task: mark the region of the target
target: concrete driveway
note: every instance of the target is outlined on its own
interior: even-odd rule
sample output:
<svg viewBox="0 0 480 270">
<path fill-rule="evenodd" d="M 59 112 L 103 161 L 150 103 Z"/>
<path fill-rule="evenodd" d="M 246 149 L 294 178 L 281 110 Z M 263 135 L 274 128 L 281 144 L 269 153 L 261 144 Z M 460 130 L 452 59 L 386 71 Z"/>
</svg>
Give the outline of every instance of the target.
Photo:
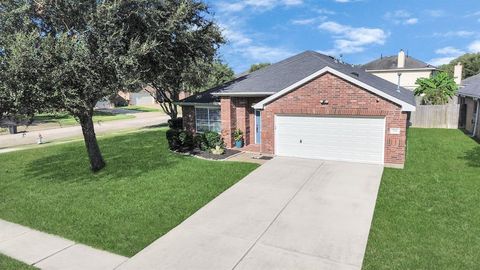
<svg viewBox="0 0 480 270">
<path fill-rule="evenodd" d="M 383 167 L 378 165 L 286 158 L 277 157 L 265 164 L 215 199 L 181 224 L 123 264 L 118 269 L 247 269 L 361 269 Z"/>
</svg>

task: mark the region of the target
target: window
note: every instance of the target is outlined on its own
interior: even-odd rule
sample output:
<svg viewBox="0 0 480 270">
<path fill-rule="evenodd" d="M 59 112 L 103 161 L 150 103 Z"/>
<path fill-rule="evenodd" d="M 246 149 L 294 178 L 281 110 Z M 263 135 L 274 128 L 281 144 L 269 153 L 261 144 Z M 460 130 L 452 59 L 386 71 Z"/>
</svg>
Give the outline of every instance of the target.
<svg viewBox="0 0 480 270">
<path fill-rule="evenodd" d="M 221 131 L 221 123 L 220 108 L 215 108 L 211 107 L 213 108 L 195 108 L 196 127 L 196 131 L 198 132 L 202 132 L 211 131 L 220 133 Z"/>
</svg>

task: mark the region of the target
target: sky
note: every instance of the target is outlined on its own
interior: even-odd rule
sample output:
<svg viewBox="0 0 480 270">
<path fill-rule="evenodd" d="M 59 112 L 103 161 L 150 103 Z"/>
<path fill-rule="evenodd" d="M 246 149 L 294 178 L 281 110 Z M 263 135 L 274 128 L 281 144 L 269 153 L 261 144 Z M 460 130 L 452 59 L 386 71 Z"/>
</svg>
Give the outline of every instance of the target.
<svg viewBox="0 0 480 270">
<path fill-rule="evenodd" d="M 396 55 L 401 48 L 411 56 L 434 65 L 444 64 L 465 53 L 472 52 L 480 52 L 480 0 L 341 0 L 267 0 L 221 1 L 206 0 L 214 19 L 220 26 L 228 42 L 220 48 L 220 57 L 238 73 L 247 70 L 251 64 L 263 62 L 273 63 L 306 50 L 311 50 L 338 57 L 351 64 L 363 64 L 383 56 Z"/>
</svg>

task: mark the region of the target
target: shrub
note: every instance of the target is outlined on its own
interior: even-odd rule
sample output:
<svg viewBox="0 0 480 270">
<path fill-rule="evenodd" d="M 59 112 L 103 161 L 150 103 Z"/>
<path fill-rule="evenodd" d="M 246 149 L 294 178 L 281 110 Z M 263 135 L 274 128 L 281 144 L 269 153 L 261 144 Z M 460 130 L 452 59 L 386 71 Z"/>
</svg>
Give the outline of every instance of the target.
<svg viewBox="0 0 480 270">
<path fill-rule="evenodd" d="M 183 118 L 180 117 L 178 118 L 168 120 L 168 124 L 171 129 L 179 129 L 179 130 L 183 128 Z"/>
<path fill-rule="evenodd" d="M 209 151 L 212 149 L 216 148 L 217 146 L 223 149 L 225 146 L 224 142 L 220 134 L 219 134 L 215 132 L 206 132 L 199 136 L 195 138 L 198 147 L 202 150 L 205 151 Z"/>
<path fill-rule="evenodd" d="M 169 129 L 166 133 L 166 135 L 169 147 L 172 150 L 190 150 L 194 147 L 194 143 L 192 135 L 186 131 L 182 130 L 174 129 Z"/>
</svg>

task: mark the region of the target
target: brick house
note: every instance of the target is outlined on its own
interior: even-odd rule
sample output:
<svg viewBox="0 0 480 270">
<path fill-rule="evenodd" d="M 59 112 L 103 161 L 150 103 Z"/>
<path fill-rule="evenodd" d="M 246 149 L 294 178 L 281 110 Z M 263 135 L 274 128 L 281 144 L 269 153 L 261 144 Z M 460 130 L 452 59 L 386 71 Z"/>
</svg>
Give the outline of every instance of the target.
<svg viewBox="0 0 480 270">
<path fill-rule="evenodd" d="M 405 161 L 406 141 L 409 113 L 415 110 L 415 102 L 412 92 L 371 74 L 367 73 L 362 69 L 341 62 L 334 58 L 311 51 L 306 51 L 255 72 L 245 75 L 223 85 L 189 97 L 179 102 L 183 111 L 184 128 L 193 133 L 197 132 L 214 131 L 221 133 L 228 148 L 234 146 L 234 140 L 232 134 L 237 129 L 244 131 L 244 142 L 247 149 L 267 154 L 285 156 L 382 164 L 394 167 L 403 167 Z"/>
</svg>

